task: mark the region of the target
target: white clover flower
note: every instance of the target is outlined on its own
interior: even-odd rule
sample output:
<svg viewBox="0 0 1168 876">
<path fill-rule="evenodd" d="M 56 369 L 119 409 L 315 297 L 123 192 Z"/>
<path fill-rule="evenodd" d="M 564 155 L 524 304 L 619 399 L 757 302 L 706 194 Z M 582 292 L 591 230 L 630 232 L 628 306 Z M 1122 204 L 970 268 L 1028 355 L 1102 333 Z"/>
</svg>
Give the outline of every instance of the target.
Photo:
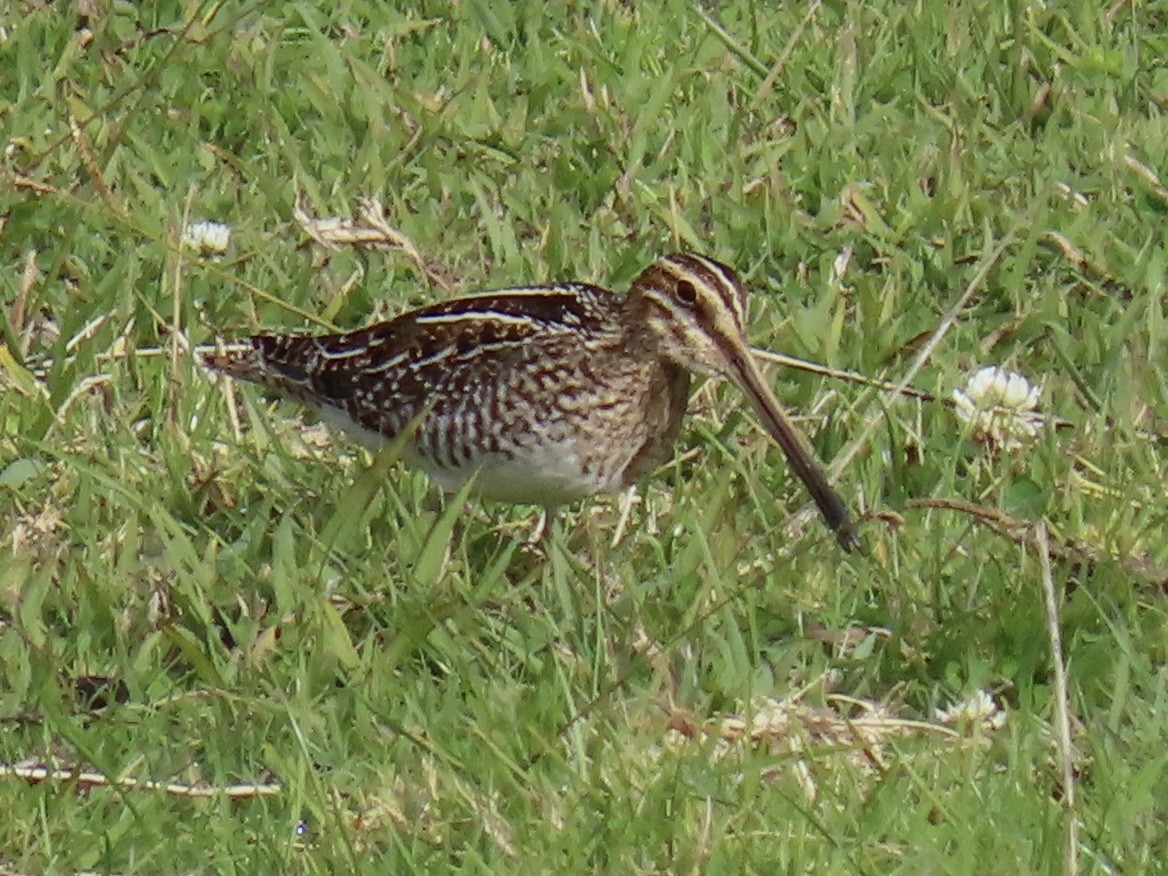
<svg viewBox="0 0 1168 876">
<path fill-rule="evenodd" d="M 1036 410 L 1042 394 L 1042 386 L 1032 386 L 1023 375 L 994 366 L 988 366 L 980 369 L 969 378 L 963 390 L 954 390 L 952 396 L 958 418 L 971 425 L 974 438 L 992 446 L 1008 450 L 1018 449 L 1034 438 L 1044 425 L 1044 418 Z"/>
<path fill-rule="evenodd" d="M 1001 729 L 1007 721 L 1007 712 L 999 707 L 990 695 L 983 690 L 978 690 L 971 698 L 952 703 L 948 709 L 934 708 L 934 718 L 941 723 L 968 726 L 981 725 L 984 729 L 995 730 Z"/>
<path fill-rule="evenodd" d="M 230 235 L 230 227 L 226 224 L 210 221 L 201 221 L 188 225 L 183 232 L 181 242 L 184 248 L 196 251 L 199 255 L 206 256 L 221 255 L 227 251 Z"/>
</svg>

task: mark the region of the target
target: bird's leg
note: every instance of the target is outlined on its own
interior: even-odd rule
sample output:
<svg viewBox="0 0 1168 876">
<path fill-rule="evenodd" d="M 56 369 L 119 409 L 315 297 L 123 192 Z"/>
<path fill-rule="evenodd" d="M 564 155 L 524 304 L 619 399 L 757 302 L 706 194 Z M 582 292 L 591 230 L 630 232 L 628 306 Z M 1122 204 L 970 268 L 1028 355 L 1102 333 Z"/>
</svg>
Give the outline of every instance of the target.
<svg viewBox="0 0 1168 876">
<path fill-rule="evenodd" d="M 525 546 L 529 548 L 546 550 L 550 545 L 552 529 L 557 511 L 557 506 L 545 506 L 542 510 L 539 518 L 535 526 L 525 542 Z"/>
<path fill-rule="evenodd" d="M 619 504 L 620 513 L 617 524 L 610 546 L 615 549 L 622 540 L 630 518 L 632 509 L 637 499 L 636 484 L 628 487 L 621 497 Z"/>
</svg>

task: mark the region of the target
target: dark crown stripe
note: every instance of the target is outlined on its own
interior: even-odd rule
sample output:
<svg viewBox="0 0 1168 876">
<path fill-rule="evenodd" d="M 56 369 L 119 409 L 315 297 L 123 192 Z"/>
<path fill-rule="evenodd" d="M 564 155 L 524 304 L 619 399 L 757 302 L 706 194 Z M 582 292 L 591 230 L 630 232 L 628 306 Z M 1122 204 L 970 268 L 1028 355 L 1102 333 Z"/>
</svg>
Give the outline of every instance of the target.
<svg viewBox="0 0 1168 876">
<path fill-rule="evenodd" d="M 724 299 L 729 307 L 737 312 L 741 306 L 742 299 L 741 290 L 741 282 L 736 272 L 724 264 L 713 259 L 696 254 L 690 254 L 690 257 L 701 263 L 706 269 L 719 278 L 719 282 L 714 284 L 718 289 L 724 293 Z"/>
</svg>

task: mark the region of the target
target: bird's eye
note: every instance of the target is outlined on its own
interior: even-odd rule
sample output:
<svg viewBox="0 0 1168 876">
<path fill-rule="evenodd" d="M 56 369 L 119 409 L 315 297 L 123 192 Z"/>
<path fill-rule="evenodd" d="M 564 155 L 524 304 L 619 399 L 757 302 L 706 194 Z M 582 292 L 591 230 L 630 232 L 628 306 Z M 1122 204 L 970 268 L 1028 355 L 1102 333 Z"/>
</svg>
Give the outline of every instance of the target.
<svg viewBox="0 0 1168 876">
<path fill-rule="evenodd" d="M 693 283 L 687 280 L 679 280 L 675 290 L 675 297 L 682 305 L 691 306 L 695 304 L 697 299 L 697 292 Z"/>
</svg>

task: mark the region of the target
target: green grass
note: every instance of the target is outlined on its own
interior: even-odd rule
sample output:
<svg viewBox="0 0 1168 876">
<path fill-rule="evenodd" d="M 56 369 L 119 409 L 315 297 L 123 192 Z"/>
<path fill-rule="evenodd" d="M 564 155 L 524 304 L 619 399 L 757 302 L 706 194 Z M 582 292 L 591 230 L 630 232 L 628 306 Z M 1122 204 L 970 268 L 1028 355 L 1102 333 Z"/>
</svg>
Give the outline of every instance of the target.
<svg viewBox="0 0 1168 876">
<path fill-rule="evenodd" d="M 131 777 L 224 784 L 278 775 L 279 795 L 236 801 L 0 778 L 0 868 L 7 872 L 590 872 L 1063 873 L 1068 823 L 1077 823 L 1080 872 L 1154 873 L 1168 857 L 1168 674 L 1165 291 L 1168 157 L 1168 14 L 1156 2 L 716 4 L 401 4 L 353 3 L 99 5 L 85 36 L 61 3 L 0 11 L 0 123 L 6 146 L 0 199 L 0 760 L 46 759 Z M 826 461 L 858 445 L 840 490 L 866 517 L 867 555 L 843 555 L 819 522 L 789 526 L 807 498 L 730 387 L 699 395 L 673 464 L 644 487 L 626 538 L 610 547 L 619 509 L 601 500 L 565 516 L 545 560 L 519 549 L 534 511 L 437 502 L 423 479 L 343 443 L 313 444 L 306 414 L 245 389 L 238 434 L 223 390 L 197 368 L 183 346 L 264 327 L 351 326 L 462 290 L 571 278 L 622 286 L 657 255 L 692 247 L 739 267 L 751 286 L 757 345 L 896 381 L 980 271 L 975 292 L 912 381 L 943 398 L 981 364 L 1003 364 L 1045 383 L 1042 411 L 1068 421 L 1021 453 L 991 455 L 945 407 L 788 370 L 770 375 Z M 382 198 L 390 221 L 453 280 L 448 293 L 400 253 L 312 246 L 292 218 L 299 197 L 311 215 L 349 215 L 364 194 Z M 1074 800 L 1063 786 L 1041 561 L 1028 535 L 1040 519 L 1051 527 L 1074 749 Z M 948 734 L 896 725 L 983 689 L 1010 711 L 1005 728 Z M 758 709 L 770 697 L 798 706 L 787 729 L 762 744 L 716 743 L 722 720 Z M 179 254 L 183 223 L 199 218 L 231 224 L 232 252 L 218 262 Z M 75 690 L 81 676 L 116 678 L 126 701 L 88 712 Z M 878 737 L 858 737 L 841 696 L 884 708 Z M 995 511 L 1023 523 L 1004 532 L 985 521 Z"/>
</svg>

